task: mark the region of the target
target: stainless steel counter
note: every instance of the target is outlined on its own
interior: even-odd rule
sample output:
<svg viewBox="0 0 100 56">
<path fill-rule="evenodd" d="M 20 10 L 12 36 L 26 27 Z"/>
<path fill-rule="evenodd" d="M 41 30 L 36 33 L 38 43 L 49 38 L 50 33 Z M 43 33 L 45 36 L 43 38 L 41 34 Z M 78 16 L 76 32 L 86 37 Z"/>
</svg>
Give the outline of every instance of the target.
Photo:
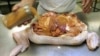
<svg viewBox="0 0 100 56">
<path fill-rule="evenodd" d="M 85 42 L 81 45 L 77 46 L 70 46 L 64 45 L 66 46 L 51 45 L 39 45 L 31 43 L 30 47 L 24 52 L 19 54 L 18 56 L 100 56 L 100 48 L 99 48 L 94 51 L 90 51 L 87 47 L 86 43 Z M 8 56 L 10 52 L 15 46 L 16 45 L 13 39 L 11 34 L 14 30 L 15 29 L 11 30 L 7 29 L 2 23 L 1 18 L 0 19 L 0 56 Z M 82 15 L 84 14 L 80 12 L 78 13 L 77 14 L 81 20 L 87 24 L 88 26 L 88 30 L 90 31 L 94 31 L 98 33 L 100 37 L 100 12 L 91 13 L 87 15 Z"/>
</svg>

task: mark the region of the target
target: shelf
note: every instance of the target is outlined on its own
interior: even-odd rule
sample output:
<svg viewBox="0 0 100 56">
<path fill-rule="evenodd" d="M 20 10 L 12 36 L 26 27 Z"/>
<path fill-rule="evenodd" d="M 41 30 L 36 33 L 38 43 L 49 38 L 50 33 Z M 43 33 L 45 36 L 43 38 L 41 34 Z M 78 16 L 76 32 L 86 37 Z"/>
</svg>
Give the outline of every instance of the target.
<svg viewBox="0 0 100 56">
<path fill-rule="evenodd" d="M 7 5 L 9 4 L 5 1 L 0 1 L 0 6 Z M 12 5 L 18 3 L 20 1 L 11 1 L 10 4 Z"/>
</svg>

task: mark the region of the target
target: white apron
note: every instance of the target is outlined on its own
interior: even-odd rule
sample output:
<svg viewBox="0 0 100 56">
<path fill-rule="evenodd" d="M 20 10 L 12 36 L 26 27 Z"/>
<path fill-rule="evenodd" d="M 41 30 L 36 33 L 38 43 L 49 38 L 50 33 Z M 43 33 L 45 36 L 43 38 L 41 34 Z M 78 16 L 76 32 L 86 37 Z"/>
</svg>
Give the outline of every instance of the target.
<svg viewBox="0 0 100 56">
<path fill-rule="evenodd" d="M 39 0 L 38 11 L 40 15 L 46 12 L 47 11 L 51 11 L 59 13 L 69 12 L 73 10 L 75 8 L 76 2 L 75 1 L 77 0 Z"/>
</svg>

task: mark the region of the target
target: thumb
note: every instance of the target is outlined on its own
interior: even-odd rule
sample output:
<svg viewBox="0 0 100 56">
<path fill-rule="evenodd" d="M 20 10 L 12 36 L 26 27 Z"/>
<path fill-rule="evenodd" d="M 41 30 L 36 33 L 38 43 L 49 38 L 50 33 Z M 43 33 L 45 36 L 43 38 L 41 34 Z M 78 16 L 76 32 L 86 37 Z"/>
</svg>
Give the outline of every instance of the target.
<svg viewBox="0 0 100 56">
<path fill-rule="evenodd" d="M 21 5 L 17 4 L 13 6 L 12 11 L 15 11 L 19 9 L 21 7 L 19 6 Z"/>
</svg>

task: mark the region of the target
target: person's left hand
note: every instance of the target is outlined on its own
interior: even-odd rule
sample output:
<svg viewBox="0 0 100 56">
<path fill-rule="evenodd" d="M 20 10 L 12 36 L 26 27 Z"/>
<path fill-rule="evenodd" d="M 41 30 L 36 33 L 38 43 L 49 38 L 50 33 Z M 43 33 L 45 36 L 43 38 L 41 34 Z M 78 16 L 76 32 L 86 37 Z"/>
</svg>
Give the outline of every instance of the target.
<svg viewBox="0 0 100 56">
<path fill-rule="evenodd" d="M 88 13 L 92 10 L 92 6 L 93 2 L 92 0 L 82 0 L 83 11 L 84 13 Z"/>
</svg>

